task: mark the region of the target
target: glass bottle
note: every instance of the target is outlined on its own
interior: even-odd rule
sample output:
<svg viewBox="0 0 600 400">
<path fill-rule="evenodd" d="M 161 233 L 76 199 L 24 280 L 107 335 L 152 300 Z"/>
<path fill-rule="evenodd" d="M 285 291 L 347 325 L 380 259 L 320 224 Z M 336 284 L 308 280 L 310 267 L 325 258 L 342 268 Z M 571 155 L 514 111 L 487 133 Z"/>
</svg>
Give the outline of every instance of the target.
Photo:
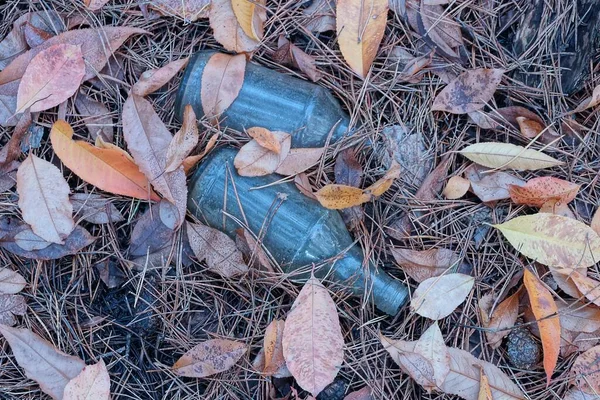
<svg viewBox="0 0 600 400">
<path fill-rule="evenodd" d="M 348 130 L 349 118 L 331 93 L 319 85 L 278 72 L 251 62 L 247 62 L 243 85 L 236 99 L 219 118 L 222 127 L 228 127 L 240 131 L 253 127 L 263 127 L 273 131 L 282 131 L 292 134 L 292 147 L 322 147 L 333 128 L 331 143 L 341 138 Z M 201 84 L 204 67 L 215 51 L 198 51 L 190 60 L 177 93 L 175 107 L 176 115 L 180 118 L 186 105 L 191 104 L 198 118 L 204 116 L 201 100 Z"/>
<path fill-rule="evenodd" d="M 327 278 L 347 286 L 355 296 L 364 296 L 366 291 L 379 310 L 394 316 L 407 301 L 408 292 L 404 284 L 381 271 L 377 271 L 374 265 L 363 267 L 363 255 L 359 246 L 355 245 L 338 211 L 323 208 L 318 202 L 303 195 L 292 182 L 272 184 L 279 179 L 276 175 L 257 177 L 243 177 L 238 175 L 232 162 L 237 152 L 231 148 L 222 148 L 212 152 L 201 164 L 190 181 L 188 203 L 188 208 L 201 222 L 221 230 L 233 238 L 236 230 L 244 224 L 261 239 L 265 247 L 292 280 L 307 278 L 315 264 L 315 276 Z"/>
</svg>

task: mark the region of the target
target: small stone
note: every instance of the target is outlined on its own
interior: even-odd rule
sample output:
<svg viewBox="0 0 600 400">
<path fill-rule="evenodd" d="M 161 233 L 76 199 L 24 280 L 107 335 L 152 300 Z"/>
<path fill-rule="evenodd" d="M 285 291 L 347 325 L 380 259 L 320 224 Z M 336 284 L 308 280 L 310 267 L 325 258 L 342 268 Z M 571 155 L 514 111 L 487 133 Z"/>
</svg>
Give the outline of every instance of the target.
<svg viewBox="0 0 600 400">
<path fill-rule="evenodd" d="M 527 370 L 531 369 L 537 365 L 541 359 L 541 351 L 539 342 L 535 338 L 529 331 L 523 328 L 517 328 L 508 335 L 507 346 L 507 356 L 511 364 L 515 367 L 519 369 Z"/>
</svg>

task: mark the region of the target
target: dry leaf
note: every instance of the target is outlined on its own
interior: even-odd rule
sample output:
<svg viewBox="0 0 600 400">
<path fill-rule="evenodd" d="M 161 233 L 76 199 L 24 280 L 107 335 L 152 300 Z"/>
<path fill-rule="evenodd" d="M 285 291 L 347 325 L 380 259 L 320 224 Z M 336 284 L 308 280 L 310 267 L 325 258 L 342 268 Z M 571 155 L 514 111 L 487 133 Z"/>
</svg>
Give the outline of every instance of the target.
<svg viewBox="0 0 600 400">
<path fill-rule="evenodd" d="M 188 64 L 189 58 L 184 58 L 174 61 L 173 61 L 162 67 L 157 69 L 148 70 L 143 73 L 140 78 L 133 86 L 131 90 L 133 94 L 143 97 L 155 92 L 167 83 L 182 69 Z"/>
<path fill-rule="evenodd" d="M 550 267 L 575 267 L 586 268 L 595 264 L 600 257 L 600 237 L 588 226 L 576 220 L 561 216 L 550 214 L 543 213 L 516 217 L 502 224 L 493 226 L 501 231 L 507 240 L 520 252 L 524 255 Z"/>
<path fill-rule="evenodd" d="M 336 158 L 334 167 L 335 183 L 345 185 L 356 187 L 360 187 L 362 183 L 363 168 L 356 157 L 355 151 L 351 148 L 349 148 L 341 152 Z M 350 229 L 355 229 L 364 219 L 364 212 L 362 207 L 358 206 L 354 206 L 346 209 L 341 209 L 340 212 L 345 223 Z"/>
<path fill-rule="evenodd" d="M 462 274 L 446 274 L 448 275 L 437 276 L 427 279 L 421 282 L 413 294 L 410 304 L 411 309 L 421 316 L 431 319 L 435 321 L 446 317 L 452 313 L 468 296 L 475 283 L 475 279 L 471 276 Z"/>
<path fill-rule="evenodd" d="M 313 82 L 317 82 L 323 75 L 317 68 L 315 59 L 306 53 L 301 49 L 289 41 L 284 35 L 280 35 L 278 41 L 278 48 L 271 57 L 279 63 L 286 65 L 292 65 L 304 72 Z"/>
<path fill-rule="evenodd" d="M 113 138 L 113 122 L 108 109 L 104 104 L 94 100 L 82 93 L 79 93 L 75 100 L 75 106 L 82 117 L 91 137 L 94 139 L 99 136 L 101 136 L 105 142 L 112 142 Z"/>
<path fill-rule="evenodd" d="M 470 187 L 470 181 L 466 179 L 459 176 L 454 176 L 449 179 L 442 193 L 446 198 L 451 200 L 460 198 L 464 196 L 468 191 Z"/>
<path fill-rule="evenodd" d="M 102 8 L 109 0 L 84 0 L 84 3 L 87 8 L 91 11 L 96 11 Z"/>
<path fill-rule="evenodd" d="M 164 251 L 170 251 L 175 234 L 174 230 L 167 227 L 162 221 L 159 215 L 160 211 L 158 206 L 154 206 L 148 208 L 137 221 L 131 233 L 129 251 L 128 251 L 130 258 L 141 258 L 147 255 L 160 254 Z"/>
<path fill-rule="evenodd" d="M 427 151 L 424 141 L 424 135 L 420 132 L 409 134 L 403 126 L 397 125 L 392 125 L 384 128 L 382 132 L 390 156 L 399 163 L 402 169 L 401 175 L 404 182 L 413 186 L 418 187 L 422 184 L 433 165 L 433 158 Z M 383 162 L 386 166 L 390 165 L 391 162 Z"/>
<path fill-rule="evenodd" d="M 27 21 L 22 27 L 23 33 L 25 40 L 31 49 L 32 48 L 37 47 L 43 43 L 47 40 L 54 36 L 54 34 L 38 28 Z"/>
<path fill-rule="evenodd" d="M 30 153 L 26 160 L 21 164 L 17 172 L 17 192 L 19 196 L 18 205 L 21 210 L 24 221 L 31 225 L 33 232 L 44 239 L 53 243 L 64 244 L 64 240 L 73 230 L 75 226 L 72 215 L 73 208 L 69 198 L 70 189 L 60 170 L 50 163 Z"/>
<path fill-rule="evenodd" d="M 392 254 L 397 263 L 401 266 L 402 270 L 409 276 L 416 281 L 420 283 L 427 279 L 441 275 L 460 262 L 460 258 L 453 250 L 441 248 L 438 249 L 434 248 L 429 250 L 419 251 L 408 249 L 396 248 L 392 248 Z"/>
<path fill-rule="evenodd" d="M 536 137 L 544 130 L 544 126 L 535 120 L 528 119 L 520 116 L 516 118 L 516 119 L 520 129 L 522 135 L 527 138 L 532 139 Z"/>
<path fill-rule="evenodd" d="M 88 222 L 96 224 L 104 224 L 120 222 L 125 219 L 122 215 L 109 199 L 103 197 L 97 194 L 75 193 L 70 198 L 75 215 L 83 219 Z"/>
<path fill-rule="evenodd" d="M 391 165 L 389 169 L 384 176 L 368 187 L 364 191 L 365 194 L 369 194 L 372 198 L 374 196 L 376 197 L 380 196 L 388 190 L 396 179 L 399 178 L 401 171 L 400 165 L 394 160 Z"/>
<path fill-rule="evenodd" d="M 27 309 L 26 302 L 24 297 L 20 295 L 4 294 L 0 294 L 0 324 L 10 326 L 14 326 L 17 322 L 15 316 L 20 315 L 22 316 L 26 314 Z"/>
<path fill-rule="evenodd" d="M 501 370 L 491 363 L 482 360 L 478 360 L 466 351 L 455 348 L 448 348 L 450 359 L 450 371 L 441 388 L 445 393 L 457 395 L 467 400 L 477 400 L 479 395 L 480 381 L 480 376 L 482 372 L 487 376 L 493 399 L 501 399 L 506 400 L 519 399 L 525 399 L 524 395 L 518 386 Z"/>
<path fill-rule="evenodd" d="M 17 97 L 17 112 L 21 112 L 28 108 L 33 112 L 44 111 L 61 103 L 76 93 L 85 73 L 85 65 L 80 46 L 65 44 L 56 44 L 37 54 L 31 61 L 24 73 L 19 86 Z"/>
<path fill-rule="evenodd" d="M 152 184 L 155 190 L 172 203 L 176 205 L 180 214 L 180 221 L 184 220 L 186 212 L 187 192 L 186 177 L 182 167 L 172 172 L 165 172 L 167 152 L 172 136 L 153 108 L 152 104 L 143 97 L 131 94 L 123 106 L 122 120 L 123 124 L 123 133 L 129 150 L 139 168 Z"/>
<path fill-rule="evenodd" d="M 287 366 L 301 388 L 316 396 L 328 385 L 333 382 L 343 361 L 343 351 L 344 341 L 335 304 L 326 289 L 316 277 L 312 276 L 305 284 L 294 302 L 286 320 L 283 336 L 283 351 Z"/>
<path fill-rule="evenodd" d="M 576 298 L 580 298 L 582 295 L 577 287 L 573 281 L 570 277 L 571 271 L 576 271 L 583 275 L 587 276 L 587 268 L 550 268 L 550 271 L 554 280 L 560 289 L 570 296 Z"/>
<path fill-rule="evenodd" d="M 315 195 L 314 195 L 312 186 L 309 181 L 307 176 L 305 173 L 301 173 L 297 175 L 296 176 L 294 180 L 295 185 L 302 194 L 309 198 L 314 199 L 312 200 L 317 200 Z"/>
<path fill-rule="evenodd" d="M 7 268 L 0 268 L 0 293 L 5 294 L 15 294 L 21 291 L 25 287 L 27 283 L 25 279 L 18 273 Z"/>
<path fill-rule="evenodd" d="M 193 22 L 199 19 L 208 17 L 209 13 L 210 0 L 188 0 L 184 1 L 180 0 L 151 0 L 149 4 L 152 8 L 157 10 L 165 15 L 173 15 L 178 16 L 186 21 Z"/>
<path fill-rule="evenodd" d="M 483 68 L 464 72 L 446 86 L 435 98 L 432 107 L 432 111 L 445 111 L 456 114 L 463 114 L 483 108 L 492 98 L 500 82 L 505 71 L 500 69 L 487 69 Z"/>
<path fill-rule="evenodd" d="M 206 156 L 215 145 L 219 135 L 218 133 L 212 135 L 202 153 L 193 156 L 189 156 L 184 159 L 182 163 L 185 173 L 188 174 L 193 167 L 205 156 Z"/>
<path fill-rule="evenodd" d="M 551 378 L 557 363 L 560 349 L 560 336 L 561 330 L 559 316 L 555 315 L 558 311 L 556 304 L 549 290 L 545 288 L 541 281 L 527 269 L 524 270 L 524 283 L 528 293 L 532 311 L 537 321 L 537 325 L 539 329 L 543 348 L 544 358 L 543 364 L 547 377 L 547 385 L 550 384 Z"/>
<path fill-rule="evenodd" d="M 14 126 L 18 123 L 17 112 L 17 96 L 19 84 L 19 80 L 0 85 L 0 126 Z M 27 109 L 25 113 L 30 112 Z"/>
<path fill-rule="evenodd" d="M 394 341 L 386 337 L 380 333 L 380 340 L 382 344 L 396 363 L 406 373 L 417 383 L 425 388 L 429 388 L 436 387 L 435 376 L 435 372 L 432 363 L 424 356 L 415 352 L 416 341 L 412 342 L 404 341 L 400 340 Z"/>
<path fill-rule="evenodd" d="M 207 265 L 210 270 L 224 277 L 230 278 L 248 271 L 248 267 L 243 261 L 242 254 L 235 246 L 235 242 L 224 233 L 204 225 L 192 223 L 187 223 L 187 233 L 190 245 L 199 262 L 205 259 Z"/>
<path fill-rule="evenodd" d="M 559 302 L 557 305 L 561 328 L 561 355 L 566 358 L 574 352 L 585 351 L 594 346 L 598 336 L 594 334 L 600 329 L 600 309 L 593 305 L 584 305 L 581 303 L 573 301 L 574 302 Z"/>
<path fill-rule="evenodd" d="M 422 335 L 416 343 L 415 342 L 414 352 L 423 356 L 431 363 L 434 373 L 434 380 L 435 386 L 428 387 L 424 386 L 424 387 L 428 392 L 431 390 L 441 386 L 449 372 L 449 355 L 441 332 L 437 323 L 435 321 Z"/>
<path fill-rule="evenodd" d="M 275 173 L 288 176 L 295 175 L 305 171 L 319 162 L 325 151 L 324 147 L 319 148 L 300 148 L 290 149 L 288 154 L 281 162 L 275 171 Z"/>
<path fill-rule="evenodd" d="M 372 400 L 372 390 L 370 387 L 366 386 L 361 389 L 347 394 L 344 398 L 344 400 Z"/>
<path fill-rule="evenodd" d="M 208 61 L 203 71 L 201 86 L 201 100 L 203 111 L 207 118 L 214 122 L 220 115 L 224 113 L 237 97 L 242 87 L 244 81 L 246 64 L 246 59 L 244 55 L 233 56 L 221 53 L 215 53 Z"/>
<path fill-rule="evenodd" d="M 512 201 L 518 204 L 524 204 L 532 206 L 541 207 L 546 203 L 553 200 L 565 204 L 571 202 L 576 196 L 579 190 L 580 186 L 576 184 L 558 178 L 550 177 L 538 177 L 530 180 L 524 185 L 519 187 L 514 185 L 508 186 Z"/>
<path fill-rule="evenodd" d="M 562 400 L 597 400 L 599 395 L 595 394 L 589 394 L 580 390 L 576 388 L 571 388 L 562 398 Z"/>
<path fill-rule="evenodd" d="M 428 4 L 423 0 L 420 5 L 420 9 L 416 16 L 417 21 L 417 26 L 415 30 L 424 38 L 426 42 L 433 44 L 437 52 L 446 57 L 453 58 L 458 58 L 459 54 L 453 49 L 463 45 L 462 35 L 459 24 L 450 20 L 449 15 L 444 8 L 439 5 Z"/>
<path fill-rule="evenodd" d="M 264 23 L 266 20 L 266 0 L 231 0 L 231 6 L 238 23 L 246 35 L 250 38 L 256 41 L 262 40 L 264 33 Z"/>
<path fill-rule="evenodd" d="M 85 364 L 81 359 L 66 354 L 58 350 L 49 342 L 32 332 L 26 329 L 18 329 L 0 325 L 0 332 L 8 342 L 19 366 L 23 368 L 27 377 L 34 380 L 39 384 L 42 391 L 50 396 L 54 399 L 62 399 L 64 390 L 69 380 L 74 378 L 85 368 Z"/>
<path fill-rule="evenodd" d="M 472 191 L 482 202 L 488 202 L 510 198 L 509 187 L 510 185 L 520 186 L 525 185 L 525 181 L 507 173 L 499 171 L 501 172 L 485 173 L 490 170 L 484 170 L 475 164 L 473 164 L 465 170 L 465 176 L 470 182 Z"/>
<path fill-rule="evenodd" d="M 486 143 L 479 143 L 468 146 L 460 151 L 461 154 L 476 163 L 489 168 L 502 169 L 506 169 L 510 168 L 521 171 L 526 170 L 534 170 L 562 165 L 564 163 L 538 151 L 507 143 L 488 142 Z"/>
<path fill-rule="evenodd" d="M 507 298 L 498 305 L 489 317 L 489 320 L 483 324 L 485 328 L 490 329 L 485 332 L 489 345 L 494 349 L 498 348 L 501 344 L 504 337 L 511 332 L 506 328 L 511 328 L 515 325 L 519 312 L 518 313 L 520 291 L 518 291 Z"/>
<path fill-rule="evenodd" d="M 195 346 L 178 359 L 172 368 L 177 375 L 189 377 L 204 378 L 227 370 L 233 367 L 238 361 L 247 351 L 247 346 L 243 343 L 225 339 L 210 339 Z"/>
<path fill-rule="evenodd" d="M 79 374 L 68 382 L 64 389 L 64 395 L 63 400 L 110 400 L 110 378 L 104 361 L 100 360 L 97 364 L 85 366 Z"/>
<path fill-rule="evenodd" d="M 372 195 L 364 193 L 362 189 L 356 188 L 351 186 L 335 184 L 329 184 L 324 186 L 315 193 L 314 193 L 317 199 L 323 207 L 330 209 L 342 209 L 360 205 L 370 200 Z"/>
<path fill-rule="evenodd" d="M 90 29 L 72 30 L 51 38 L 42 44 L 22 54 L 16 58 L 4 69 L 0 73 L 0 85 L 19 80 L 23 75 L 34 57 L 41 52 L 57 44 L 66 44 L 80 46 L 85 62 L 85 73 L 83 80 L 85 81 L 96 76 L 100 70 L 104 67 L 114 51 L 122 45 L 128 37 L 134 34 L 148 33 L 145 30 L 132 27 L 120 27 L 102 26 L 95 29 Z"/>
<path fill-rule="evenodd" d="M 591 302 L 600 307 L 600 282 L 597 281 L 575 270 L 570 272 L 569 276 L 583 296 L 584 296 Z"/>
<path fill-rule="evenodd" d="M 310 19 L 304 25 L 307 30 L 318 33 L 335 30 L 336 19 L 335 16 L 335 0 L 315 0 L 310 3 L 310 5 L 303 10 L 303 15 Z"/>
<path fill-rule="evenodd" d="M 236 235 L 235 239 L 236 245 L 244 255 L 248 261 L 248 265 L 257 269 L 274 273 L 276 272 L 272 267 L 269 257 L 261 245 L 255 238 L 255 236 L 246 229 L 242 228 L 238 228 L 236 231 Z"/>
<path fill-rule="evenodd" d="M 589 108 L 590 108 L 594 107 L 600 103 L 600 85 L 594 88 L 591 96 L 583 100 L 573 111 L 574 113 L 576 112 L 580 112 Z"/>
<path fill-rule="evenodd" d="M 254 127 L 247 129 L 247 134 L 257 142 L 261 146 L 268 150 L 277 154 L 281 154 L 281 142 L 278 137 L 274 133 L 269 130 L 265 128 L 259 127 Z"/>
<path fill-rule="evenodd" d="M 167 150 L 165 172 L 172 172 L 179 168 L 183 163 L 184 160 L 197 145 L 199 138 L 198 126 L 197 123 L 196 116 L 191 105 L 187 104 L 184 109 L 182 127 L 174 136 L 171 141 Z"/>
<path fill-rule="evenodd" d="M 284 132 L 275 131 L 271 134 L 280 144 L 281 150 L 278 154 L 262 146 L 254 139 L 249 142 L 242 147 L 234 159 L 234 165 L 239 175 L 244 176 L 261 176 L 273 173 L 287 156 L 290 151 L 291 143 L 291 135 Z"/>
<path fill-rule="evenodd" d="M 573 376 L 575 384 L 580 390 L 588 393 L 597 395 L 600 391 L 600 370 L 599 366 L 600 354 L 600 346 L 595 346 L 578 356 L 573 365 L 570 372 Z"/>
<path fill-rule="evenodd" d="M 387 20 L 388 0 L 338 0 L 336 10 L 336 24 L 340 49 L 344 58 L 354 72 L 363 79 L 366 77 L 375 58 L 385 31 Z"/>
<path fill-rule="evenodd" d="M 103 190 L 113 193 L 143 199 L 150 199 L 156 201 L 160 199 L 152 190 L 145 175 L 140 171 L 138 166 L 131 160 L 131 156 L 118 147 L 104 143 L 105 148 L 95 147 L 85 142 L 72 140 L 73 130 L 67 122 L 59 120 L 51 127 L 50 138 L 54 152 L 68 168 L 83 180 Z"/>
<path fill-rule="evenodd" d="M 268 376 L 276 374 L 282 368 L 286 366 L 286 363 L 284 358 L 282 341 L 285 324 L 285 320 L 273 320 L 266 329 L 263 346 L 265 359 L 263 370 L 261 372 Z"/>
<path fill-rule="evenodd" d="M 226 49 L 238 53 L 249 53 L 254 51 L 258 46 L 260 42 L 247 35 L 239 23 L 233 9 L 232 0 L 212 0 L 210 6 L 209 19 L 210 25 L 213 30 L 213 37 Z M 263 15 L 261 11 L 261 17 L 266 15 L 266 9 Z"/>
<path fill-rule="evenodd" d="M 483 373 L 483 368 L 481 371 L 481 375 L 479 381 L 479 395 L 477 396 L 477 400 L 495 400 L 492 396 L 492 390 L 490 387 L 490 381 L 487 376 Z"/>
<path fill-rule="evenodd" d="M 27 251 L 31 251 L 40 250 L 46 248 L 52 244 L 51 242 L 45 240 L 37 235 L 30 229 L 25 229 L 15 234 L 13 238 L 16 244 L 24 250 Z"/>
</svg>

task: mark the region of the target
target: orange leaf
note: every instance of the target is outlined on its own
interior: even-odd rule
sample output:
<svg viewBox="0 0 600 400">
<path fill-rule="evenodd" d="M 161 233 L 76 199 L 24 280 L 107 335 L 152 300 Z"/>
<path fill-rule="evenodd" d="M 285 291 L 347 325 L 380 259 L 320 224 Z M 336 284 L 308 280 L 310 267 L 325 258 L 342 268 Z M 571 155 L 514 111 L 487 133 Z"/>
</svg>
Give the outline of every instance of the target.
<svg viewBox="0 0 600 400">
<path fill-rule="evenodd" d="M 544 130 L 544 126 L 537 121 L 520 116 L 519 115 L 516 119 L 519 126 L 521 132 L 524 137 L 531 139 L 535 138 L 539 134 Z"/>
<path fill-rule="evenodd" d="M 575 270 L 571 271 L 569 276 L 575 284 L 578 290 L 590 301 L 596 305 L 600 307 L 600 282 L 586 276 Z"/>
<path fill-rule="evenodd" d="M 201 102 L 204 113 L 209 120 L 213 120 L 225 112 L 237 97 L 242 87 L 244 81 L 246 64 L 246 59 L 244 55 L 233 56 L 221 53 L 216 53 L 210 57 L 203 71 L 201 83 Z"/>
<path fill-rule="evenodd" d="M 372 196 L 380 196 L 388 190 L 396 179 L 399 177 L 401 170 L 400 165 L 395 161 L 393 161 L 391 166 L 384 176 L 368 187 L 364 190 L 365 194 L 369 194 Z"/>
<path fill-rule="evenodd" d="M 232 0 L 231 5 L 236 18 L 244 33 L 252 39 L 257 41 L 261 40 L 264 34 L 264 22 L 266 19 L 266 0 Z"/>
<path fill-rule="evenodd" d="M 183 161 L 182 164 L 184 168 L 184 172 L 187 174 L 215 145 L 218 138 L 218 133 L 211 136 L 205 148 L 201 154 L 186 157 Z"/>
<path fill-rule="evenodd" d="M 283 353 L 283 348 L 282 341 L 285 324 L 285 320 L 273 320 L 267 328 L 264 338 L 264 344 L 265 360 L 263 373 L 270 375 L 274 374 L 285 365 L 285 361 Z"/>
<path fill-rule="evenodd" d="M 257 48 L 260 42 L 247 35 L 238 21 L 233 7 L 232 0 L 212 0 L 210 4 L 209 18 L 209 22 L 212 29 L 214 38 L 227 50 L 239 53 L 246 52 L 252 52 Z M 260 18 L 266 19 L 266 9 L 259 6 L 261 13 Z"/>
<path fill-rule="evenodd" d="M 72 140 L 73 130 L 67 122 L 59 120 L 52 127 L 50 137 L 53 148 L 56 154 L 67 167 L 83 180 L 103 190 L 117 194 L 156 201 L 160 200 L 157 194 L 151 190 L 147 179 L 140 171 L 138 167 L 126 154 L 122 149 L 95 147 L 85 142 Z"/>
<path fill-rule="evenodd" d="M 331 209 L 344 209 L 362 204 L 370 200 L 371 196 L 364 193 L 362 189 L 356 188 L 351 186 L 335 184 L 330 184 L 323 187 L 316 192 L 315 195 L 323 207 Z"/>
<path fill-rule="evenodd" d="M 182 125 L 181 129 L 176 133 L 171 141 L 167 150 L 165 172 L 172 172 L 181 166 L 184 160 L 195 147 L 197 145 L 199 137 L 197 121 L 196 116 L 191 105 L 185 105 Z"/>
<path fill-rule="evenodd" d="M 575 198 L 579 190 L 579 185 L 558 178 L 550 177 L 539 177 L 529 180 L 524 186 L 510 185 L 509 188 L 511 199 L 517 204 L 524 204 L 532 206 L 541 207 L 547 202 L 551 200 L 559 201 L 564 204 L 568 203 Z"/>
<path fill-rule="evenodd" d="M 131 90 L 135 94 L 139 96 L 146 96 L 154 92 L 164 86 L 168 82 L 183 68 L 188 64 L 189 57 L 170 62 L 161 68 L 148 70 L 143 73 L 138 81 L 133 86 Z"/>
<path fill-rule="evenodd" d="M 528 293 L 532 311 L 536 319 L 540 334 L 544 353 L 543 360 L 544 368 L 547 375 L 547 385 L 549 385 L 551 380 L 552 374 L 556 366 L 560 349 L 561 330 L 560 321 L 557 314 L 558 310 L 555 302 L 550 292 L 533 273 L 526 269 L 524 270 L 524 283 Z"/>
<path fill-rule="evenodd" d="M 259 127 L 253 127 L 246 130 L 248 135 L 257 141 L 260 146 L 277 154 L 281 154 L 281 144 L 277 137 L 269 130 L 265 128 Z"/>
<path fill-rule="evenodd" d="M 458 199 L 462 197 L 466 194 L 469 189 L 471 185 L 470 181 L 466 179 L 459 176 L 454 176 L 449 179 L 443 191 L 443 195 L 448 199 Z"/>
</svg>

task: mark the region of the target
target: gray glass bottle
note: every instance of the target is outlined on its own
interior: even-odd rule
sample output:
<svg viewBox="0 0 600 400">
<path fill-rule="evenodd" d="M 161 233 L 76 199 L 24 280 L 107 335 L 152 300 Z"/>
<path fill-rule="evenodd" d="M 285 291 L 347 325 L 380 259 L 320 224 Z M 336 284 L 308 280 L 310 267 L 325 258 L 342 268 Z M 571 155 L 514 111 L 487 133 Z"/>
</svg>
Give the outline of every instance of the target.
<svg viewBox="0 0 600 400">
<path fill-rule="evenodd" d="M 292 182 L 270 185 L 280 178 L 275 175 L 260 177 L 243 177 L 238 175 L 232 163 L 237 151 L 230 148 L 221 148 L 210 154 L 201 164 L 191 179 L 189 187 L 188 209 L 202 222 L 223 231 L 232 237 L 240 226 L 235 220 L 245 222 L 254 234 L 261 236 L 267 250 L 294 279 L 305 279 L 310 273 L 312 264 L 325 266 L 315 270 L 315 275 L 322 278 L 327 275 L 330 279 L 345 285 L 357 296 L 363 296 L 365 292 L 372 293 L 372 298 L 377 308 L 390 315 L 395 315 L 407 301 L 408 293 L 405 286 L 382 271 L 377 271 L 373 265 L 368 268 L 363 267 L 363 254 L 359 247 L 355 245 L 338 211 L 325 209 L 316 201 L 302 195 Z"/>
<path fill-rule="evenodd" d="M 246 68 L 244 82 L 236 99 L 219 119 L 222 126 L 240 131 L 253 127 L 263 127 L 273 131 L 282 131 L 292 134 L 292 147 L 319 147 L 324 145 L 331 130 L 334 129 L 331 138 L 332 143 L 341 138 L 348 130 L 349 118 L 333 95 L 321 86 L 264 67 L 248 61 Z M 191 104 L 198 118 L 204 115 L 201 100 L 201 84 L 204 67 L 215 51 L 200 51 L 191 58 L 185 72 L 177 94 L 175 106 L 176 115 L 180 118 L 186 105 Z"/>
</svg>

